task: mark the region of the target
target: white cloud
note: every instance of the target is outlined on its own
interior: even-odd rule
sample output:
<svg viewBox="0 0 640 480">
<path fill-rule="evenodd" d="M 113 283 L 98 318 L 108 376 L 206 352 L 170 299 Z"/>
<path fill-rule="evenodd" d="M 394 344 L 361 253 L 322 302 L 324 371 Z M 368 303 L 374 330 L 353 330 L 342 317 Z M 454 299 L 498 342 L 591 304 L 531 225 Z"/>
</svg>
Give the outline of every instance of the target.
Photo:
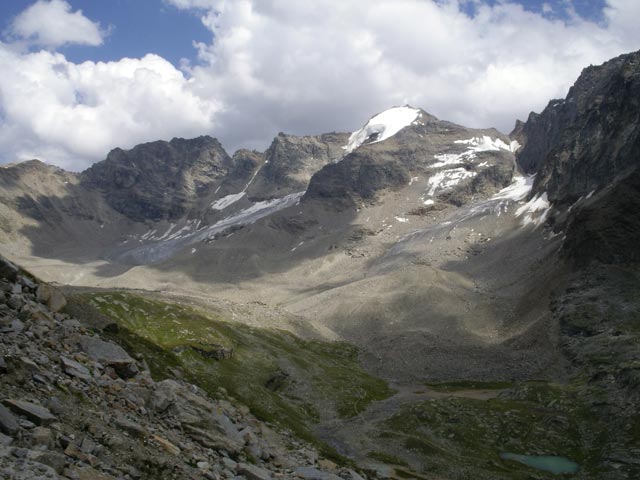
<svg viewBox="0 0 640 480">
<path fill-rule="evenodd" d="M 103 157 L 112 146 L 130 147 L 142 141 L 208 133 L 218 137 L 229 150 L 242 146 L 264 148 L 278 131 L 302 134 L 357 130 L 372 115 L 393 105 L 411 103 L 442 118 L 475 127 L 495 126 L 509 132 L 516 118 L 525 118 L 531 109 L 541 110 L 551 98 L 563 97 L 584 66 L 602 62 L 615 55 L 640 48 L 640 32 L 633 23 L 640 13 L 637 0 L 609 0 L 602 24 L 590 22 L 572 13 L 566 22 L 523 10 L 522 6 L 504 1 L 491 6 L 475 1 L 475 15 L 472 19 L 460 10 L 461 2 L 414 0 L 317 0 L 309 3 L 290 0 L 164 0 L 180 8 L 193 8 L 213 34 L 211 44 L 197 44 L 199 62 L 183 73 L 155 55 L 115 62 L 73 64 L 56 52 L 16 53 L 7 45 L 0 45 L 0 68 L 7 73 L 0 78 L 0 114 L 4 119 L 0 129 L 0 153 L 5 161 L 39 156 L 77 169 Z"/>
<path fill-rule="evenodd" d="M 81 10 L 73 12 L 71 6 L 64 0 L 39 0 L 16 17 L 11 24 L 9 30 L 10 35 L 20 38 L 32 44 L 52 48 L 67 44 L 79 44 L 96 46 L 102 44 L 104 33 L 101 29 L 99 23 L 93 22 L 82 14 Z"/>
<path fill-rule="evenodd" d="M 214 130 L 213 117 L 218 107 L 215 102 L 202 100 L 192 90 L 192 84 L 171 64 L 157 55 L 147 55 L 140 59 L 124 59 L 117 62 L 102 63 L 86 62 L 79 64 L 70 63 L 62 54 L 43 51 L 27 54 L 18 54 L 0 44 L 0 68 L 4 73 L 0 78 L 0 89 L 4 121 L 0 131 L 0 150 L 6 162 L 17 159 L 42 158 L 67 168 L 81 169 L 93 161 L 103 158 L 110 149 L 116 146 L 130 147 L 140 142 L 176 136 L 192 136 Z"/>
</svg>

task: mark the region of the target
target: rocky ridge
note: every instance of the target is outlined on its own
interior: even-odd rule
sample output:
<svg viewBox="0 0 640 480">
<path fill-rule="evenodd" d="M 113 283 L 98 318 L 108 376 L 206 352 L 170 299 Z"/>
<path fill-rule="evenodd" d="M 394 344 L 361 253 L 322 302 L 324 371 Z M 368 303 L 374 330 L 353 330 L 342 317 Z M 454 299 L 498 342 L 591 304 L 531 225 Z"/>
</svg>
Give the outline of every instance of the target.
<svg viewBox="0 0 640 480">
<path fill-rule="evenodd" d="M 321 459 L 315 449 L 283 431 L 278 431 L 259 421 L 221 389 L 216 400 L 195 386 L 176 379 L 154 380 L 144 362 L 135 359 L 119 346 L 65 313 L 66 298 L 59 290 L 42 282 L 0 257 L 0 402 L 0 477 L 15 480 L 50 479 L 92 480 L 177 478 L 206 479 L 227 478 L 261 480 L 273 478 L 332 479 L 359 479 L 364 478 L 352 470 L 338 468 L 333 462 Z"/>
</svg>

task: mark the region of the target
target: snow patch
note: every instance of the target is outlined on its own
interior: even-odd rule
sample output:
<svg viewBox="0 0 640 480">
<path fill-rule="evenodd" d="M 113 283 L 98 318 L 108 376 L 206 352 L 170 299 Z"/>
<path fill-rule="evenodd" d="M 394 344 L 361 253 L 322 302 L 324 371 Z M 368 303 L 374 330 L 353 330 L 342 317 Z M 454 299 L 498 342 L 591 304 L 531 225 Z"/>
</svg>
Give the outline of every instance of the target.
<svg viewBox="0 0 640 480">
<path fill-rule="evenodd" d="M 516 211 L 516 216 L 519 217 L 523 216 L 522 221 L 522 225 L 525 226 L 532 224 L 536 227 L 542 225 L 545 221 L 551 209 L 551 206 L 548 200 L 547 193 L 544 192 L 535 196 Z"/>
<path fill-rule="evenodd" d="M 469 149 L 475 152 L 490 151 L 497 151 L 502 150 L 511 151 L 511 147 L 504 142 L 500 139 L 496 138 L 496 139 L 490 137 L 490 136 L 485 135 L 481 137 L 473 137 L 470 139 L 462 140 L 458 140 L 453 143 L 469 145 Z"/>
<path fill-rule="evenodd" d="M 377 143 L 385 140 L 391 137 L 407 126 L 411 125 L 418 117 L 420 113 L 420 109 L 415 109 L 408 106 L 394 107 L 372 117 L 363 128 L 353 133 L 350 137 L 347 145 L 343 147 L 346 153 L 350 153 L 365 143 Z"/>
<path fill-rule="evenodd" d="M 211 205 L 211 209 L 220 211 L 235 203 L 241 199 L 245 196 L 245 191 L 237 193 L 228 195 L 215 201 Z"/>
<path fill-rule="evenodd" d="M 521 175 L 516 175 L 510 185 L 504 188 L 491 198 L 495 200 L 506 200 L 519 201 L 524 199 L 528 195 L 532 188 L 535 175 L 525 177 Z"/>
<path fill-rule="evenodd" d="M 401 223 L 408 223 L 409 221 L 409 219 L 405 217 L 399 216 L 395 216 L 396 221 L 400 222 Z"/>
<path fill-rule="evenodd" d="M 454 154 L 448 153 L 435 155 L 436 163 L 429 165 L 433 168 L 438 168 L 450 165 L 465 163 L 469 162 L 477 158 L 476 153 L 488 151 L 498 151 L 502 150 L 511 151 L 511 146 L 507 144 L 498 138 L 493 138 L 487 135 L 480 137 L 474 137 L 464 140 L 457 140 L 453 143 L 458 144 L 467 145 L 467 149 L 463 152 L 458 154 Z M 486 166 L 489 164 L 484 162 L 480 166 Z"/>
<path fill-rule="evenodd" d="M 461 168 L 454 168 L 438 172 L 431 176 L 428 181 L 428 186 L 427 195 L 431 197 L 437 192 L 445 190 L 453 187 L 462 181 L 462 180 L 474 177 L 477 173 Z"/>
</svg>

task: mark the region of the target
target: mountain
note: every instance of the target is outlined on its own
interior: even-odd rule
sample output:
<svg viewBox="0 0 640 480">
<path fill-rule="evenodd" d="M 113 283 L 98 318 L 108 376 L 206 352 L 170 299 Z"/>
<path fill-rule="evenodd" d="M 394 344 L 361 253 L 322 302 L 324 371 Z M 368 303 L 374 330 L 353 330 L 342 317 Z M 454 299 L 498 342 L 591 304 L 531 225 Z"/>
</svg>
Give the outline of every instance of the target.
<svg viewBox="0 0 640 480">
<path fill-rule="evenodd" d="M 86 171 L 76 175 L 35 161 L 0 168 L 0 251 L 41 278 L 67 286 L 70 313 L 89 326 L 97 317 L 124 330 L 112 337 L 153 365 L 155 380 L 178 379 L 176 367 L 202 388 L 211 388 L 212 377 L 255 412 L 325 446 L 369 469 L 371 478 L 396 475 L 417 478 L 551 478 L 552 472 L 576 472 L 576 478 L 633 478 L 638 475 L 640 375 L 638 350 L 640 227 L 639 123 L 640 51 L 585 69 L 564 100 L 552 100 L 541 114 L 532 113 L 507 136 L 494 129 L 473 129 L 442 120 L 412 105 L 398 106 L 372 116 L 357 132 L 304 136 L 278 135 L 265 152 L 239 150 L 230 156 L 213 137 L 153 142 L 126 151 L 117 149 Z"/>
</svg>

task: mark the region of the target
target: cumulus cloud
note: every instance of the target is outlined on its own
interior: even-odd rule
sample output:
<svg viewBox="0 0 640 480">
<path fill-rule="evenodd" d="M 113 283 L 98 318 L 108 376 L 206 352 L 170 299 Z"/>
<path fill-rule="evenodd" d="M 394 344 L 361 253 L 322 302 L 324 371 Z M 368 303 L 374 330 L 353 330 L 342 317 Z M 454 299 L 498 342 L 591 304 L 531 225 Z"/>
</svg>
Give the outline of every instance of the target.
<svg viewBox="0 0 640 480">
<path fill-rule="evenodd" d="M 393 105 L 410 103 L 448 120 L 475 127 L 495 126 L 508 133 L 517 118 L 525 118 L 530 110 L 540 110 L 550 98 L 563 97 L 583 67 L 640 47 L 640 32 L 632 22 L 639 15 L 637 0 L 608 0 L 600 23 L 580 18 L 570 7 L 563 19 L 529 11 L 509 0 L 490 5 L 473 0 L 473 16 L 464 8 L 470 2 L 417 0 L 320 0 L 309 2 L 286 0 L 164 0 L 181 9 L 192 9 L 212 33 L 212 42 L 195 44 L 199 60 L 182 72 L 155 55 L 115 62 L 74 64 L 53 52 L 16 53 L 7 45 L 0 45 L 0 68 L 11 73 L 0 78 L 0 151 L 5 161 L 36 156 L 78 169 L 101 158 L 114 146 L 129 147 L 142 141 L 208 133 L 218 137 L 229 150 L 242 146 L 264 148 L 279 130 L 299 134 L 356 130 L 372 115 Z"/>
<path fill-rule="evenodd" d="M 9 28 L 10 35 L 24 40 L 32 44 L 52 48 L 67 44 L 79 44 L 95 46 L 102 44 L 104 33 L 101 29 L 99 23 L 93 22 L 82 14 L 81 10 L 73 12 L 71 6 L 64 0 L 39 0 L 29 7 L 14 19 Z"/>
<path fill-rule="evenodd" d="M 215 101 L 203 100 L 192 91 L 192 84 L 171 64 L 157 55 L 147 55 L 140 59 L 124 59 L 117 62 L 87 62 L 76 64 L 69 62 L 62 54 L 45 51 L 27 54 L 16 53 L 0 45 L 0 68 L 4 73 L 0 78 L 3 124 L 0 130 L 0 149 L 7 161 L 35 158 L 40 158 L 74 170 L 82 169 L 93 161 L 103 158 L 110 149 L 119 146 L 129 147 L 141 142 L 176 136 L 189 136 L 214 130 L 213 118 L 217 108 Z"/>
</svg>

